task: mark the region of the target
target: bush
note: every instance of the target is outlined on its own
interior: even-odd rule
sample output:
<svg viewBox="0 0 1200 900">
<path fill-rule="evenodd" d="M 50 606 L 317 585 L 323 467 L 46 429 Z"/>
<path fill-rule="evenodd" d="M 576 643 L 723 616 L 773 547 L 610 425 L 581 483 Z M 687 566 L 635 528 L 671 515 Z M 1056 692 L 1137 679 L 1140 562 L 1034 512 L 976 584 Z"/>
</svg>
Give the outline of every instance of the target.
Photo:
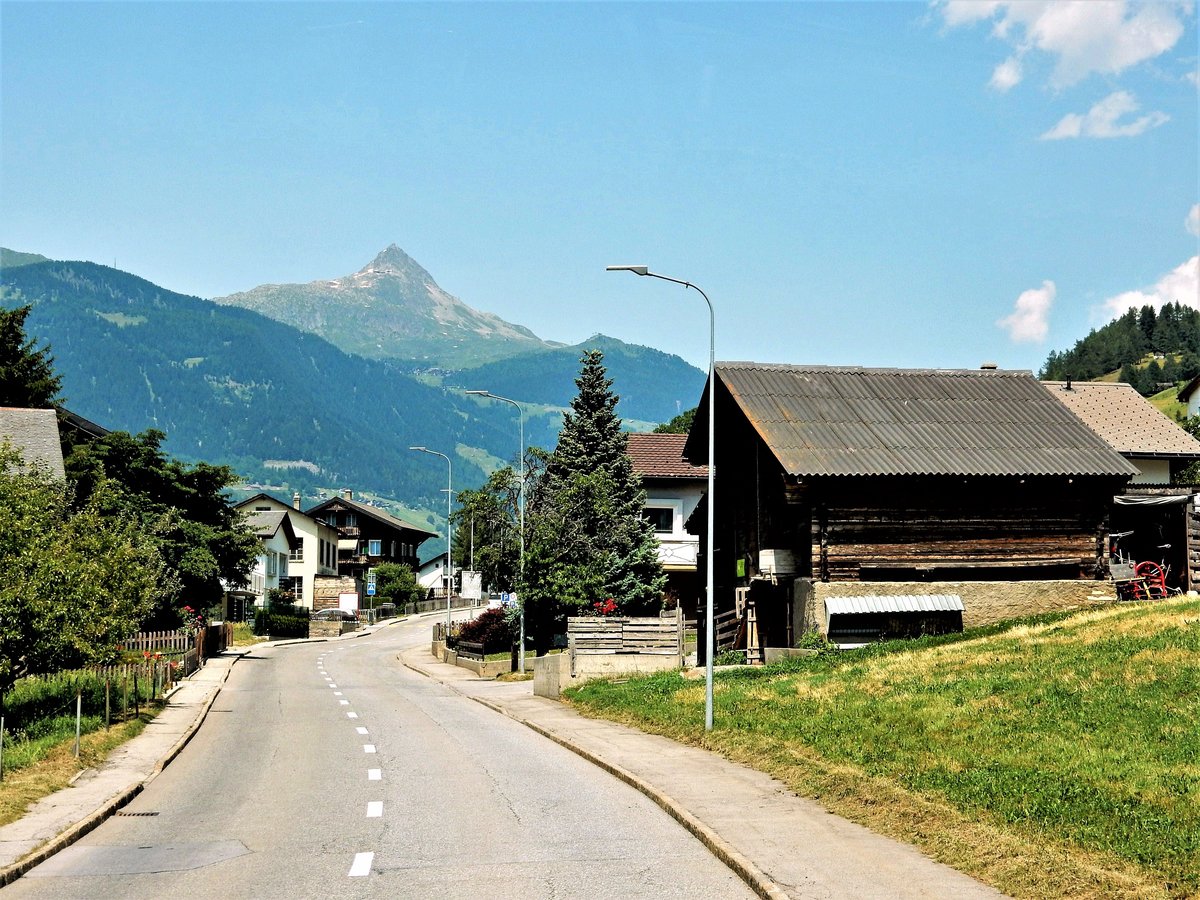
<svg viewBox="0 0 1200 900">
<path fill-rule="evenodd" d="M 457 640 L 483 644 L 485 652 L 497 652 L 511 648 L 516 635 L 505 609 L 499 608 L 489 608 L 474 619 L 463 624 L 457 634 Z"/>
<path fill-rule="evenodd" d="M 289 604 L 279 604 L 265 609 L 257 609 L 255 614 L 254 633 L 258 636 L 287 637 L 309 637 L 309 615 L 307 609 Z"/>
<path fill-rule="evenodd" d="M 18 680 L 4 697 L 3 712 L 6 733 L 15 741 L 37 737 L 45 733 L 56 717 L 68 716 L 73 723 L 77 693 L 81 696 L 82 713 L 86 716 L 103 716 L 105 712 L 105 679 L 99 673 L 84 671 L 74 671 L 45 676 L 35 676 Z M 111 686 L 110 704 L 114 713 L 119 707 L 126 689 L 130 691 L 129 702 L 133 704 L 132 681 L 125 685 L 115 679 Z M 148 670 L 138 681 L 138 700 L 142 702 L 149 700 L 153 687 L 153 680 Z"/>
</svg>

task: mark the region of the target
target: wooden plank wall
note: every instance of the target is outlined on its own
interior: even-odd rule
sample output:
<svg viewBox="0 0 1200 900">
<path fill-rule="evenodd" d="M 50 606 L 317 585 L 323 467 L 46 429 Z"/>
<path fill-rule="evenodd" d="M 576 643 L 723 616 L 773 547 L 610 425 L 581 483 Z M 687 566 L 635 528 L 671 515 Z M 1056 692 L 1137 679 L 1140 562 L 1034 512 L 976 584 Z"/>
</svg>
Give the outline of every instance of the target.
<svg viewBox="0 0 1200 900">
<path fill-rule="evenodd" d="M 615 617 L 573 617 L 568 619 L 568 638 L 570 648 L 577 653 L 592 654 L 626 654 L 677 655 L 681 653 L 681 621 L 677 618 Z"/>
</svg>

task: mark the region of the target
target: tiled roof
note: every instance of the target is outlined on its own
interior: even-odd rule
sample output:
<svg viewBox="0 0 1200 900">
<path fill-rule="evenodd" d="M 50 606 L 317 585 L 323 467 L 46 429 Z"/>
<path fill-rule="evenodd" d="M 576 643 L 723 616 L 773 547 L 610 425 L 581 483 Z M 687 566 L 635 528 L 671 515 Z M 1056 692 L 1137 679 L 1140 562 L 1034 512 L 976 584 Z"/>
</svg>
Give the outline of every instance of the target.
<svg viewBox="0 0 1200 900">
<path fill-rule="evenodd" d="M 994 370 L 934 370 L 721 363 L 716 366 L 716 376 L 787 473 L 800 477 L 843 476 L 1131 476 L 1138 471 L 1064 406 L 1054 400 L 1028 371 Z M 687 448 L 690 459 L 703 459 L 707 453 L 697 436 L 705 431 L 707 386 Z"/>
<path fill-rule="evenodd" d="M 1126 383 L 1098 382 L 1072 382 L 1069 390 L 1066 382 L 1042 382 L 1045 388 L 1120 453 L 1131 456 L 1184 457 L 1200 457 L 1200 443 Z"/>
<path fill-rule="evenodd" d="M 633 465 L 634 473 L 643 478 L 685 478 L 702 479 L 707 478 L 707 466 L 694 466 L 683 457 L 683 449 L 688 436 L 684 434 L 629 433 L 628 438 L 628 453 Z"/>
<path fill-rule="evenodd" d="M 56 413 L 55 409 L 37 409 L 0 407 L 0 443 L 7 441 L 20 456 L 24 465 L 44 468 L 57 479 L 65 479 L 65 473 Z"/>
</svg>

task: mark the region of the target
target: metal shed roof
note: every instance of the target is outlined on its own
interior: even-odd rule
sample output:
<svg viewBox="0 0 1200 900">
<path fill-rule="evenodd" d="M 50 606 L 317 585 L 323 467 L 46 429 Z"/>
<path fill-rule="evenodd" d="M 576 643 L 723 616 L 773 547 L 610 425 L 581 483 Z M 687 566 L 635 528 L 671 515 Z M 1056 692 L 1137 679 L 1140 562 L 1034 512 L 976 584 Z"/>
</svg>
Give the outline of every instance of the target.
<svg viewBox="0 0 1200 900">
<path fill-rule="evenodd" d="M 1070 409 L 1120 453 L 1130 456 L 1195 459 L 1200 457 L 1200 443 L 1174 421 L 1163 413 L 1126 382 L 1040 382 L 1050 394 Z"/>
<path fill-rule="evenodd" d="M 826 597 L 825 604 L 827 617 L 836 614 L 850 614 L 908 612 L 964 611 L 964 605 L 960 595 L 897 595 Z"/>
<path fill-rule="evenodd" d="M 948 370 L 807 366 L 724 362 L 716 366 L 716 380 L 725 389 L 787 473 L 799 477 L 840 476 L 1132 476 L 1138 471 L 1025 371 L 999 370 Z M 702 399 L 686 450 L 689 460 L 704 463 L 707 450 L 697 436 L 707 429 L 707 403 Z"/>
</svg>

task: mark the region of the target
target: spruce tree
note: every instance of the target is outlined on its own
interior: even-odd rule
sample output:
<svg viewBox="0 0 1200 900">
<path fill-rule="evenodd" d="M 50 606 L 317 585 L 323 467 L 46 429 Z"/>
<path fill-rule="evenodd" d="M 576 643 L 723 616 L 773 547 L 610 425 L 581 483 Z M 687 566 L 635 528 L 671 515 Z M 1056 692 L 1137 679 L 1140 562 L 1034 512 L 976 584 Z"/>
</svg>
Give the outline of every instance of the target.
<svg viewBox="0 0 1200 900">
<path fill-rule="evenodd" d="M 56 406 L 61 402 L 58 397 L 62 379 L 53 372 L 53 360 L 47 347 L 39 347 L 26 335 L 25 322 L 32 307 L 25 306 L 10 310 L 0 309 L 0 406 L 46 409 Z"/>
<path fill-rule="evenodd" d="M 652 524 L 642 516 L 646 497 L 628 456 L 627 440 L 615 411 L 618 400 L 604 366 L 601 351 L 586 351 L 576 383 L 578 392 L 565 416 L 558 443 L 529 499 L 524 596 L 527 626 L 539 651 L 547 647 L 549 635 L 561 628 L 566 615 L 585 613 L 611 599 L 620 613 L 642 615 L 659 610 L 665 581 Z"/>
</svg>

